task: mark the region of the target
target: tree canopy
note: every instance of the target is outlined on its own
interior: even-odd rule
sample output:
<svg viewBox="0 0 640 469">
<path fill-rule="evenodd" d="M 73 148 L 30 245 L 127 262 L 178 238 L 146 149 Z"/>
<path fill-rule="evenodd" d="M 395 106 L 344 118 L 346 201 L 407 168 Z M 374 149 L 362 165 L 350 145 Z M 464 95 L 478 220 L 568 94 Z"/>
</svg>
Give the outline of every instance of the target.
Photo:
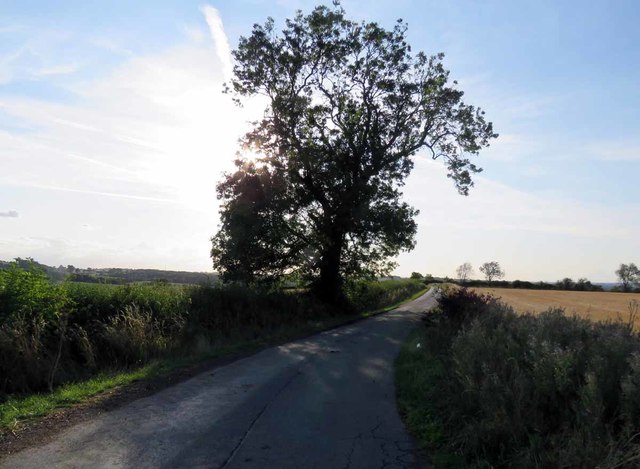
<svg viewBox="0 0 640 469">
<path fill-rule="evenodd" d="M 479 269 L 485 276 L 486 280 L 490 282 L 495 279 L 499 279 L 504 278 L 505 272 L 501 268 L 497 261 L 489 261 L 491 262 L 486 262 L 481 265 Z"/>
<path fill-rule="evenodd" d="M 622 285 L 623 291 L 631 291 L 634 286 L 640 286 L 640 269 L 633 263 L 627 264 L 621 263 L 619 269 L 615 271 L 617 277 Z"/>
<path fill-rule="evenodd" d="M 465 262 L 456 269 L 456 275 L 460 282 L 464 283 L 472 277 L 474 273 L 472 265 L 468 262 Z"/>
<path fill-rule="evenodd" d="M 295 272 L 312 280 L 317 292 L 327 300 L 338 297 L 345 276 L 368 276 L 386 273 L 394 265 L 388 260 L 415 245 L 417 210 L 401 200 L 403 183 L 413 167 L 412 157 L 422 149 L 435 159 L 442 159 L 457 190 L 465 196 L 473 184 L 472 174 L 481 171 L 470 159 L 497 136 L 479 108 L 465 104 L 455 81 L 451 83 L 440 54 L 429 56 L 421 52 L 413 55 L 406 39 L 407 25 L 400 19 L 391 31 L 375 23 L 350 21 L 337 1 L 332 8 L 321 5 L 306 15 L 299 11 L 279 33 L 272 19 L 254 27 L 249 37 L 242 37 L 234 52 L 234 76 L 226 89 L 240 105 L 245 98 L 259 95 L 267 99 L 264 115 L 241 140 L 241 147 L 261 155 L 254 162 L 238 155 L 235 173 L 227 174 L 218 187 L 221 209 L 221 226 L 213 239 L 212 259 L 223 279 L 250 282 Z"/>
</svg>

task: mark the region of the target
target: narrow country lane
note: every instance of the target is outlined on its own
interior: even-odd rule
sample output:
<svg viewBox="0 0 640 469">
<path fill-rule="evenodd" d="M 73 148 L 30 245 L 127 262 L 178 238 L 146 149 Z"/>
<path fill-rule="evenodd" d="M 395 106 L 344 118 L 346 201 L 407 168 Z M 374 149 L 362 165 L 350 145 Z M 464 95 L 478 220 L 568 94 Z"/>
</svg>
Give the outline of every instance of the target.
<svg viewBox="0 0 640 469">
<path fill-rule="evenodd" d="M 435 303 L 434 290 L 394 311 L 278 347 L 265 350 L 255 355 L 213 370 L 66 430 L 49 444 L 12 455 L 0 462 L 1 468 L 82 468 L 87 467 L 178 468 L 415 468 L 414 448 L 396 410 L 393 364 L 405 337 L 418 322 L 420 312 L 430 309 Z"/>
</svg>

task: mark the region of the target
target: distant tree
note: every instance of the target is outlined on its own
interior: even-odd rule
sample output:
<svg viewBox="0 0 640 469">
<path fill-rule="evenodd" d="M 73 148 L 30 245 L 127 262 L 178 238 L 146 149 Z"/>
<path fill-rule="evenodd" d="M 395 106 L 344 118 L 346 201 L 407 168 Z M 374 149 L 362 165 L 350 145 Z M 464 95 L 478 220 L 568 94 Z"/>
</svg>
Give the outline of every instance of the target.
<svg viewBox="0 0 640 469">
<path fill-rule="evenodd" d="M 423 275 L 421 273 L 417 272 L 412 272 L 410 278 L 413 279 L 423 279 Z"/>
<path fill-rule="evenodd" d="M 456 269 L 456 273 L 457 277 L 461 283 L 465 283 L 466 281 L 470 279 L 473 274 L 473 269 L 472 265 L 468 262 L 465 262 Z"/>
<path fill-rule="evenodd" d="M 631 291 L 634 286 L 639 286 L 640 282 L 640 270 L 634 263 L 626 264 L 621 264 L 619 269 L 615 271 L 616 274 L 619 280 L 622 285 L 622 289 L 626 292 Z"/>
<path fill-rule="evenodd" d="M 575 282 L 570 278 L 565 278 L 560 281 L 556 282 L 556 288 L 562 290 L 574 290 L 576 286 Z"/>
<path fill-rule="evenodd" d="M 249 37 L 241 37 L 234 53 L 235 64 L 228 90 L 238 103 L 245 98 L 262 95 L 266 104 L 265 112 L 241 141 L 242 148 L 255 150 L 260 156 L 253 165 L 239 157 L 235 174 L 227 174 L 218 187 L 218 197 L 222 200 L 220 229 L 213 239 L 212 260 L 224 280 L 254 281 L 297 271 L 310 280 L 316 295 L 328 301 L 340 300 L 345 278 L 384 275 L 393 265 L 391 258 L 414 247 L 417 210 L 401 200 L 401 189 L 412 168 L 415 154 L 425 149 L 432 158 L 442 160 L 459 193 L 466 195 L 479 168 L 469 160 L 497 136 L 481 110 L 462 101 L 463 94 L 442 64 L 443 55 L 413 54 L 407 42 L 406 24 L 400 20 L 389 31 L 374 23 L 350 21 L 337 0 L 333 7 L 319 6 L 306 15 L 299 11 L 278 32 L 272 19 L 254 26 Z M 256 193 L 245 192 L 245 178 L 253 179 L 248 188 Z"/>
<path fill-rule="evenodd" d="M 483 263 L 479 269 L 484 275 L 487 281 L 491 282 L 495 279 L 500 279 L 505 276 L 505 272 L 501 268 L 498 262 L 493 261 Z"/>
<path fill-rule="evenodd" d="M 603 287 L 599 285 L 595 285 L 585 278 L 580 278 L 575 284 L 575 290 L 580 291 L 603 291 Z"/>
</svg>

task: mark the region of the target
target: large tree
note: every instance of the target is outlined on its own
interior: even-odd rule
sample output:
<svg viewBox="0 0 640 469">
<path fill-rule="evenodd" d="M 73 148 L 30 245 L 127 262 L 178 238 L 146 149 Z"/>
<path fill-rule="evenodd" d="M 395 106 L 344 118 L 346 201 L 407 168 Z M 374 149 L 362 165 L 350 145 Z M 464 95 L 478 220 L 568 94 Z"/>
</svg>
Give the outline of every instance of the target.
<svg viewBox="0 0 640 469">
<path fill-rule="evenodd" d="M 401 200 L 401 189 L 413 166 L 412 156 L 424 148 L 432 158 L 443 160 L 458 191 L 466 196 L 472 183 L 471 175 L 481 170 L 469 160 L 497 136 L 479 108 L 462 103 L 463 95 L 442 65 L 443 55 L 412 54 L 406 39 L 406 25 L 400 19 L 391 31 L 372 23 L 348 21 L 341 6 L 336 1 L 333 8 L 320 5 L 307 15 L 299 11 L 278 33 L 272 19 L 254 27 L 250 36 L 241 38 L 234 53 L 234 75 L 227 89 L 240 104 L 245 98 L 261 95 L 268 103 L 263 116 L 242 139 L 241 146 L 261 155 L 254 163 L 239 157 L 235 174 L 227 174 L 217 188 L 222 204 L 222 225 L 213 240 L 212 259 L 223 278 L 248 281 L 276 277 L 287 272 L 298 272 L 312 279 L 316 292 L 329 301 L 337 299 L 346 275 L 370 275 L 383 273 L 391 267 L 390 258 L 414 247 L 416 210 Z"/>
</svg>

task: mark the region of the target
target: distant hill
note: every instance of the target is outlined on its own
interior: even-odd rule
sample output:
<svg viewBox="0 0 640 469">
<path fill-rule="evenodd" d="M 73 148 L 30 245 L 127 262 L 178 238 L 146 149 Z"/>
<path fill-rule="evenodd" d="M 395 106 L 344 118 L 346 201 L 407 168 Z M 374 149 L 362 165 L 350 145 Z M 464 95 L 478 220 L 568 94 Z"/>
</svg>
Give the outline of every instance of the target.
<svg viewBox="0 0 640 469">
<path fill-rule="evenodd" d="M 44 270 L 53 281 L 61 281 L 67 279 L 78 282 L 95 283 L 122 284 L 141 282 L 162 282 L 182 284 L 205 284 L 218 282 L 218 275 L 214 273 L 179 271 L 173 271 L 154 269 L 103 268 L 88 268 L 84 269 L 75 267 L 71 265 L 65 267 L 61 265 L 57 267 L 50 266 L 33 261 L 36 266 Z M 8 267 L 9 262 L 0 260 L 0 269 Z M 23 259 L 18 262 L 24 267 L 28 266 L 29 261 Z"/>
</svg>

